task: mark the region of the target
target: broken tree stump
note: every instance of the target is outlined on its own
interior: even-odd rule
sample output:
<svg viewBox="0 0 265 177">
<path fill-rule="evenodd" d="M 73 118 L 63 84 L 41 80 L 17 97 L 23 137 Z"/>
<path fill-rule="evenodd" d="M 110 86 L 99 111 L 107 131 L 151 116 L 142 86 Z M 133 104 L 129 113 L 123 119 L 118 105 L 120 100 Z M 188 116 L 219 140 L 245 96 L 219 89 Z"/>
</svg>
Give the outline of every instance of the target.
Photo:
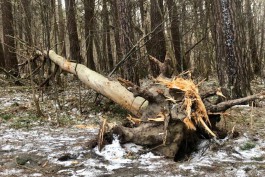
<svg viewBox="0 0 265 177">
<path fill-rule="evenodd" d="M 118 134 L 120 139 L 121 143 L 131 142 L 149 147 L 152 150 L 170 158 L 174 157 L 178 152 L 181 144 L 186 137 L 187 132 L 203 131 L 211 137 L 217 137 L 211 128 L 216 126 L 211 124 L 211 117 L 208 116 L 208 113 L 215 113 L 219 114 L 229 108 L 237 104 L 248 101 L 258 99 L 264 99 L 265 92 L 244 98 L 219 103 L 215 105 L 205 101 L 207 97 L 221 93 L 212 92 L 201 97 L 199 93 L 198 87 L 190 78 L 188 73 L 188 77 L 182 77 L 167 78 L 162 75 L 156 79 L 147 81 L 140 87 L 135 85 L 129 81 L 119 79 L 120 82 L 105 77 L 81 64 L 70 62 L 52 51 L 44 52 L 44 55 L 48 55 L 51 60 L 64 70 L 77 75 L 80 80 L 97 92 L 107 97 L 126 109 L 131 112 L 134 116 L 127 116 L 128 120 L 133 124 L 132 127 L 126 127 L 119 125 L 107 130 L 107 123 L 104 121 L 100 128 L 98 144 L 100 149 L 104 146 L 104 136 L 109 132 Z"/>
</svg>

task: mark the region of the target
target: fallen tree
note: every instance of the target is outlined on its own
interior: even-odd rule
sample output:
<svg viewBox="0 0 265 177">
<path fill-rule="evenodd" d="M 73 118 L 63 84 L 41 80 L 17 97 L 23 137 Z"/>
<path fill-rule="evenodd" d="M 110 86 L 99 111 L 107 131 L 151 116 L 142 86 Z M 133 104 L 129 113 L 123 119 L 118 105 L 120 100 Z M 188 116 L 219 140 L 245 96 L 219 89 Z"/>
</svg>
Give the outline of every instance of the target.
<svg viewBox="0 0 265 177">
<path fill-rule="evenodd" d="M 84 65 L 72 62 L 69 61 L 62 57 L 58 55 L 53 51 L 49 50 L 49 58 L 62 69 L 77 76 L 81 81 L 92 89 L 101 94 L 107 97 L 123 107 L 134 114 L 135 115 L 139 115 L 139 111 L 144 108 L 147 104 L 146 100 L 140 97 L 134 97 L 134 95 L 124 87 L 117 81 L 112 80 L 111 78 L 107 78 L 96 72 L 92 70 L 91 70 Z M 47 55 L 47 52 L 44 52 L 45 55 Z"/>
<path fill-rule="evenodd" d="M 120 139 L 121 143 L 131 142 L 149 147 L 153 150 L 167 157 L 175 157 L 183 140 L 189 132 L 201 131 L 211 137 L 218 137 L 214 131 L 215 123 L 212 115 L 217 115 L 234 105 L 256 99 L 263 99 L 265 94 L 263 93 L 244 98 L 219 103 L 215 105 L 206 101 L 209 96 L 217 95 L 224 97 L 219 90 L 202 95 L 200 95 L 197 85 L 187 76 L 183 77 L 167 78 L 163 76 L 156 78 L 145 83 L 145 85 L 140 87 L 126 80 L 120 79 L 118 81 L 103 76 L 98 73 L 91 70 L 84 65 L 71 62 L 51 51 L 43 53 L 61 68 L 66 71 L 74 74 L 85 84 L 97 92 L 107 97 L 126 109 L 131 112 L 133 116 L 129 115 L 127 118 L 131 123 L 132 127 L 126 127 L 119 125 L 109 129 L 105 119 L 102 123 L 99 134 L 98 143 L 100 150 L 104 144 L 104 137 L 108 132 L 118 134 Z M 160 63 L 161 67 L 164 64 Z"/>
</svg>

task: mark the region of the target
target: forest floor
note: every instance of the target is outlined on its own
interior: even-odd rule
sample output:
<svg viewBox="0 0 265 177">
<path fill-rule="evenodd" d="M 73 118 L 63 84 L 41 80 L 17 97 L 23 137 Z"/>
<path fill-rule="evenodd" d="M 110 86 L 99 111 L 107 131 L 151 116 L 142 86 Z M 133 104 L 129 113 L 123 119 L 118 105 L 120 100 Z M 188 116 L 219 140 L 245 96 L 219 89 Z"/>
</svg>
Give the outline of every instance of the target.
<svg viewBox="0 0 265 177">
<path fill-rule="evenodd" d="M 41 109 L 46 117 L 40 118 L 35 115 L 35 106 L 33 101 L 31 88 L 23 86 L 19 87 L 1 83 L 0 94 L 0 176 L 68 176 L 156 176 L 245 176 L 265 176 L 265 100 L 258 102 L 259 107 L 254 107 L 247 105 L 235 106 L 225 112 L 218 126 L 225 129 L 238 132 L 238 136 L 222 139 L 217 143 L 211 140 L 202 140 L 198 146 L 197 151 L 193 153 L 184 161 L 178 162 L 153 154 L 143 147 L 133 144 L 120 145 L 116 136 L 112 144 L 105 146 L 100 153 L 96 147 L 91 149 L 89 142 L 97 136 L 100 120 L 105 117 L 110 122 L 119 124 L 124 122 L 128 113 L 115 104 L 100 96 L 95 101 L 96 93 L 81 85 L 81 92 L 82 114 L 79 113 L 79 93 L 78 88 L 79 82 L 69 77 L 63 86 L 57 89 L 60 102 L 61 111 L 56 101 L 55 88 L 45 90 L 39 97 Z M 253 83 L 253 92 L 265 91 L 265 86 L 258 81 Z M 217 83 L 213 80 L 205 83 L 209 88 Z"/>
</svg>

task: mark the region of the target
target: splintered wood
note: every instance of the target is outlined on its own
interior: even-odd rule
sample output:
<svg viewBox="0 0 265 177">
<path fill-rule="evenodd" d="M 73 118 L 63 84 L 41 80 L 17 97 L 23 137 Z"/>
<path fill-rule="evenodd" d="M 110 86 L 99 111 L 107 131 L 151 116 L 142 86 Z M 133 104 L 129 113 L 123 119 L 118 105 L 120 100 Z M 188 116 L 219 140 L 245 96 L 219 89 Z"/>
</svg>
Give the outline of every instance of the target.
<svg viewBox="0 0 265 177">
<path fill-rule="evenodd" d="M 216 137 L 216 136 L 206 124 L 207 122 L 210 126 L 210 122 L 208 116 L 207 111 L 203 102 L 199 94 L 198 88 L 191 79 L 185 79 L 180 77 L 176 77 L 171 80 L 162 78 L 163 77 L 161 77 L 157 78 L 157 80 L 160 84 L 164 85 L 169 88 L 172 89 L 180 90 L 184 92 L 184 102 L 182 106 L 185 107 L 186 112 L 187 116 L 182 120 L 185 124 L 188 129 L 196 130 L 194 123 L 198 125 L 201 125 L 206 131 L 207 132 L 214 137 Z M 175 101 L 170 100 L 173 102 Z M 193 107 L 193 112 L 192 110 Z"/>
</svg>

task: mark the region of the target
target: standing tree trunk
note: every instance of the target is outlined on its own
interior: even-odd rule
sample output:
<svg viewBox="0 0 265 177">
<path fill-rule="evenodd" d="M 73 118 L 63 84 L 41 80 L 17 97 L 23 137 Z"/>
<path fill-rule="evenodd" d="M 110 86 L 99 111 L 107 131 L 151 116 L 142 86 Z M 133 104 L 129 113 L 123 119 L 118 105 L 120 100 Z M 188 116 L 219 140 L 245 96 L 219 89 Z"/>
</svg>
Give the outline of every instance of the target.
<svg viewBox="0 0 265 177">
<path fill-rule="evenodd" d="M 171 31 L 172 41 L 174 49 L 175 55 L 176 60 L 174 68 L 178 71 L 176 72 L 182 72 L 181 68 L 182 64 L 181 62 L 182 62 L 181 44 L 181 40 L 180 25 L 180 21 L 178 15 L 176 3 L 172 0 L 168 0 L 167 3 L 169 14 L 169 16 L 171 24 Z"/>
<path fill-rule="evenodd" d="M 247 22 L 249 39 L 249 43 L 250 57 L 253 64 L 253 70 L 254 74 L 261 74 L 261 60 L 259 61 L 258 55 L 258 51 L 256 37 L 257 36 L 255 32 L 253 17 L 253 14 L 250 0 L 246 0 L 247 18 Z"/>
<path fill-rule="evenodd" d="M 163 13 L 163 0 L 151 0 L 151 13 L 150 11 L 151 19 L 151 31 L 155 29 L 156 28 L 155 32 L 151 35 L 151 39 L 148 41 L 146 45 L 148 54 L 149 54 L 156 58 L 160 61 L 163 62 L 165 58 L 166 52 L 166 45 L 165 38 L 163 30 L 164 30 L 163 22 L 164 20 L 162 15 Z M 152 62 L 151 67 L 152 73 L 154 77 L 157 77 L 159 73 L 159 67 L 155 65 Z"/>
<path fill-rule="evenodd" d="M 23 12 L 25 15 L 24 22 L 25 34 L 24 32 L 25 37 L 25 41 L 26 41 L 28 46 L 32 47 L 33 46 L 32 29 L 31 20 L 32 16 L 30 15 L 32 15 L 31 10 L 31 0 L 21 0 L 21 3 L 23 8 Z M 37 66 L 36 61 L 32 61 L 32 67 L 31 65 L 32 70 L 35 70 Z M 32 51 L 27 51 L 29 52 L 28 54 Z"/>
<path fill-rule="evenodd" d="M 24 25 L 25 23 L 25 41 L 29 44 L 27 45 L 32 46 L 33 42 L 32 38 L 31 25 L 31 10 L 30 6 L 31 4 L 31 0 L 22 0 L 21 2 L 23 7 L 23 11 L 25 15 L 25 19 L 23 20 L 25 20 Z"/>
<path fill-rule="evenodd" d="M 17 36 L 21 39 L 23 39 L 23 33 L 25 24 L 24 26 L 23 22 L 23 18 L 24 19 L 22 15 L 20 15 L 24 13 L 24 11 L 23 6 L 21 1 L 18 1 L 21 3 L 17 3 L 13 8 L 17 8 L 13 10 L 15 11 L 14 12 L 13 17 L 15 22 L 14 23 L 14 30 Z M 25 44 L 18 43 L 17 45 L 17 49 L 21 50 L 24 46 L 23 45 Z"/>
<path fill-rule="evenodd" d="M 58 20 L 60 28 L 58 36 L 60 52 L 63 57 L 66 57 L 66 53 L 65 40 L 65 23 L 62 7 L 62 0 L 58 0 L 58 16 L 59 20 Z"/>
<path fill-rule="evenodd" d="M 115 27 L 114 28 L 114 34 L 116 50 L 116 63 L 117 63 L 122 59 L 122 55 L 120 42 L 119 38 L 120 34 L 118 33 L 120 33 L 119 28 L 119 17 L 118 13 L 117 0 L 116 2 L 115 0 L 111 2 L 111 10 L 113 14 L 113 23 Z M 121 68 L 121 73 L 123 73 L 122 69 Z"/>
<path fill-rule="evenodd" d="M 109 25 L 108 23 L 110 22 L 106 21 L 109 19 L 106 18 L 108 15 L 107 3 L 106 0 L 105 0 L 103 1 L 102 2 L 102 18 L 101 16 L 102 22 L 102 31 L 104 31 L 102 35 L 101 34 L 102 38 L 102 50 L 103 56 L 102 54 L 103 60 L 101 62 L 101 66 L 103 70 L 107 71 L 108 69 L 108 62 L 107 41 L 108 25 Z"/>
<path fill-rule="evenodd" d="M 238 48 L 235 24 L 235 18 L 233 12 L 236 11 L 236 7 L 231 0 L 215 0 L 215 4 L 216 10 L 215 8 L 216 22 L 215 20 L 216 26 L 216 42 L 217 70 L 218 74 L 219 84 L 229 89 L 231 94 L 230 97 L 235 98 L 241 97 L 246 95 L 247 91 L 249 88 L 249 82 L 247 74 L 244 70 L 245 69 L 246 61 L 244 61 Z"/>
<path fill-rule="evenodd" d="M 3 45 L 0 37 L 0 67 L 5 68 L 5 61 L 4 58 L 5 60 L 4 56 Z"/>
<path fill-rule="evenodd" d="M 265 35 L 265 4 L 263 1 L 263 8 L 262 6 L 263 12 L 263 16 L 261 18 L 261 22 L 260 26 L 262 27 L 260 27 L 261 31 L 261 39 L 259 51 L 259 57 L 262 63 L 263 63 L 262 68 L 263 68 L 262 70 L 262 74 L 261 72 L 263 79 L 264 77 L 264 83 L 265 81 L 265 53 L 264 49 Z"/>
<path fill-rule="evenodd" d="M 93 53 L 93 37 L 94 20 L 94 16 L 95 0 L 86 0 L 84 1 L 85 17 L 85 34 L 86 46 L 86 50 L 87 64 L 88 68 L 93 69 L 91 70 L 96 70 Z"/>
<path fill-rule="evenodd" d="M 58 52 L 58 30 L 59 32 L 58 27 L 57 20 L 56 5 L 56 0 L 52 0 L 51 3 L 51 8 L 53 20 L 53 31 L 52 35 L 53 34 L 52 36 L 54 49 L 57 54 Z"/>
<path fill-rule="evenodd" d="M 9 0 L 3 0 L 1 5 L 2 7 L 2 23 L 4 28 L 3 29 L 4 49 L 5 63 L 5 67 L 9 72 L 11 69 L 11 73 L 15 76 L 18 76 L 19 74 L 18 66 L 18 62 L 16 54 L 16 47 L 14 37 L 13 21 L 12 6 L 12 2 Z"/>
<path fill-rule="evenodd" d="M 74 60 L 77 60 L 79 64 L 81 62 L 81 58 L 79 42 L 77 29 L 77 25 L 75 17 L 76 12 L 75 11 L 75 0 L 65 0 L 66 11 L 67 23 L 68 32 L 70 45 L 70 58 Z"/>
<path fill-rule="evenodd" d="M 131 7 L 130 1 L 118 0 L 120 1 L 117 1 L 119 16 L 119 21 L 120 31 L 119 35 L 121 51 L 123 58 L 129 52 L 132 47 L 132 40 L 131 42 L 132 36 L 132 32 L 133 34 L 132 27 Z M 126 61 L 124 65 L 124 78 L 133 82 L 137 84 L 139 84 L 139 80 L 138 73 L 135 60 L 133 56 L 131 55 Z"/>
<path fill-rule="evenodd" d="M 105 58 L 104 56 L 106 63 L 106 68 L 107 70 L 111 70 L 113 67 L 113 59 L 111 46 L 110 35 L 110 26 L 109 13 L 107 5 L 107 1 L 105 0 L 103 2 L 103 9 L 102 7 L 103 15 L 102 19 L 103 21 L 103 32 L 104 30 L 103 39 L 103 50 L 105 54 Z"/>
</svg>

